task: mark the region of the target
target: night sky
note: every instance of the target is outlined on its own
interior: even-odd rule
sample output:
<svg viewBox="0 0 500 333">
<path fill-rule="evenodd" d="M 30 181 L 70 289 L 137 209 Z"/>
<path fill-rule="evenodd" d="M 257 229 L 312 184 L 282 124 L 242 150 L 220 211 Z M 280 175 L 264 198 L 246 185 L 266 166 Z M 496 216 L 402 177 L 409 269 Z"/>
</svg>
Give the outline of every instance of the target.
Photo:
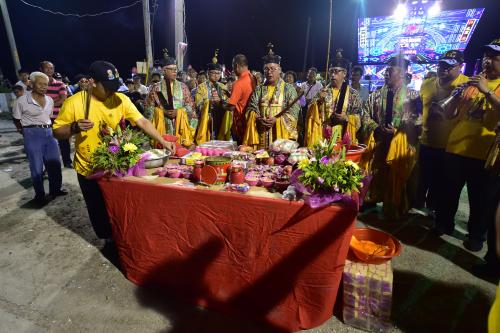
<svg viewBox="0 0 500 333">
<path fill-rule="evenodd" d="M 229 65 L 233 54 L 242 53 L 247 54 L 252 68 L 261 69 L 261 58 L 266 52 L 265 46 L 269 41 L 275 45 L 275 52 L 283 57 L 282 64 L 284 70 L 303 70 L 307 21 L 311 16 L 311 30 L 306 67 L 315 66 L 323 70 L 325 66 L 328 31 L 328 0 L 186 0 L 186 30 L 189 46 L 185 64 L 191 64 L 199 71 L 210 61 L 215 48 L 220 48 L 220 61 Z M 18 0 L 7 0 L 10 15 L 22 67 L 36 71 L 41 60 L 51 60 L 59 72 L 68 74 L 71 79 L 74 75 L 85 71 L 93 60 L 104 59 L 113 62 L 125 77 L 136 60 L 145 59 L 142 5 L 138 5 L 116 13 L 94 18 L 75 18 L 49 14 L 23 4 Z M 363 16 L 377 16 L 392 15 L 396 0 L 334 0 L 333 43 L 332 50 L 341 46 L 345 51 L 345 56 L 355 60 L 357 48 L 357 18 Z M 500 0 L 444 0 L 443 9 L 486 7 L 486 11 L 466 50 L 466 60 L 472 61 L 482 55 L 478 47 L 500 36 L 498 18 L 500 7 Z M 161 58 L 161 49 L 166 47 L 174 53 L 173 12 L 173 0 L 157 0 L 158 7 L 154 20 L 153 41 L 155 58 Z M 76 13 L 96 13 L 132 3 L 134 0 L 80 1 L 54 0 L 26 0 L 31 3 L 56 11 Z M 6 76 L 14 80 L 15 76 L 3 22 L 0 16 L 0 67 Z"/>
</svg>

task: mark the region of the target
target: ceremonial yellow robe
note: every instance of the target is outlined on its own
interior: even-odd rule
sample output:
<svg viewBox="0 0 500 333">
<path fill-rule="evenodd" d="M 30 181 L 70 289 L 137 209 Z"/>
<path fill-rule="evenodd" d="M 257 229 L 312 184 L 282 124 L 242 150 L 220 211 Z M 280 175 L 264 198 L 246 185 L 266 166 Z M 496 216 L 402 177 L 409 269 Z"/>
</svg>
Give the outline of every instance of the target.
<svg viewBox="0 0 500 333">
<path fill-rule="evenodd" d="M 335 109 L 335 105 L 338 99 L 341 90 L 336 88 L 330 88 L 328 94 L 323 103 L 318 103 L 317 99 L 313 100 L 308 110 L 306 117 L 305 146 L 312 148 L 316 144 L 320 142 L 323 138 L 323 127 L 326 125 L 330 125 L 330 119 Z M 361 110 L 362 102 L 357 91 L 350 87 L 348 87 L 342 108 L 342 114 L 347 115 L 348 121 L 345 129 L 350 135 L 352 144 L 357 144 L 357 132 L 361 126 Z M 342 125 L 336 125 L 335 127 L 342 129 Z"/>
<path fill-rule="evenodd" d="M 257 127 L 257 117 L 263 117 L 265 118 L 278 116 L 284 108 L 297 98 L 296 91 L 294 87 L 280 79 L 275 86 L 265 85 L 261 85 L 257 87 L 252 96 L 247 111 L 247 126 L 242 144 L 251 146 L 255 148 L 266 148 L 273 142 L 278 139 L 282 139 L 297 140 L 297 123 L 300 107 L 298 103 L 293 104 L 285 113 L 276 118 L 276 122 L 272 128 L 267 131 L 259 131 Z"/>
<path fill-rule="evenodd" d="M 226 141 L 231 139 L 232 113 L 226 111 L 221 106 L 212 106 L 211 103 L 212 97 L 215 93 L 211 89 L 215 89 L 218 96 L 222 101 L 226 101 L 227 97 L 224 92 L 226 90 L 226 86 L 217 82 L 214 87 L 210 82 L 205 82 L 198 87 L 195 98 L 195 102 L 200 118 L 194 141 L 199 145 L 207 141 L 218 139 Z M 212 130 L 213 130 L 216 137 L 212 137 Z"/>
</svg>

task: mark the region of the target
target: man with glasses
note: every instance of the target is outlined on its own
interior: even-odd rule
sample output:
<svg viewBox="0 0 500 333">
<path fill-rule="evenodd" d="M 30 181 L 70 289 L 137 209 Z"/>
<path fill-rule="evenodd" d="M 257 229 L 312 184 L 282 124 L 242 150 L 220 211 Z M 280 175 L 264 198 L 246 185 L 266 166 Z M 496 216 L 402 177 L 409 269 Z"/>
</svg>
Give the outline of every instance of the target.
<svg viewBox="0 0 500 333">
<path fill-rule="evenodd" d="M 449 134 L 456 121 L 445 119 L 443 116 L 436 112 L 432 105 L 436 102 L 448 97 L 454 89 L 468 81 L 468 77 L 461 73 L 464 57 L 462 52 L 458 50 L 450 50 L 443 54 L 438 63 L 437 77 L 433 77 L 426 80 L 422 83 L 420 94 L 422 101 L 423 108 L 422 121 L 422 131 L 420 139 L 419 156 L 418 160 L 419 166 L 419 177 L 417 191 L 417 198 L 412 211 L 426 215 L 436 209 L 436 200 L 440 196 L 439 191 L 442 187 L 439 183 L 443 176 L 443 166 L 445 150 Z"/>
<path fill-rule="evenodd" d="M 200 118 L 195 138 L 196 143 L 199 145 L 207 141 L 218 139 L 221 140 L 226 140 L 226 134 L 229 133 L 229 141 L 231 124 L 228 120 L 223 124 L 223 119 L 225 112 L 223 104 L 227 99 L 227 89 L 225 85 L 219 82 L 222 75 L 222 67 L 218 62 L 216 51 L 211 63 L 207 65 L 208 80 L 199 85 L 195 97 L 195 102 L 198 114 Z"/>
<path fill-rule="evenodd" d="M 314 98 L 308 110 L 305 125 L 306 123 L 305 146 L 311 147 L 319 142 L 322 138 L 330 138 L 333 127 L 337 127 L 342 130 L 342 134 L 348 133 L 352 143 L 357 144 L 357 132 L 361 126 L 361 118 L 362 102 L 358 92 L 348 85 L 346 78 L 350 62 L 342 57 L 339 51 L 329 71 L 331 80 L 329 85 L 319 92 L 318 96 Z"/>
<path fill-rule="evenodd" d="M 492 209 L 487 209 L 497 205 L 498 196 L 489 193 L 498 193 L 498 184 L 489 178 L 485 166 L 489 151 L 495 143 L 495 128 L 500 120 L 500 38 L 487 45 L 483 46 L 483 72 L 470 78 L 468 85 L 458 97 L 445 108 L 445 116 L 450 119 L 456 119 L 456 123 L 449 134 L 444 158 L 443 189 L 447 194 L 441 196 L 436 214 L 436 227 L 435 231 L 436 235 L 452 234 L 455 226 L 455 216 L 458 206 L 461 193 L 465 183 L 467 187 L 470 211 L 468 225 L 468 238 L 464 242 L 464 247 L 471 251 L 481 251 L 487 230 L 491 223 Z"/>
<path fill-rule="evenodd" d="M 419 95 L 417 91 L 407 88 L 405 78 L 409 64 L 408 60 L 400 55 L 390 58 L 385 74 L 385 83 L 382 88 L 371 93 L 364 106 L 362 126 L 366 137 L 368 137 L 367 150 L 360 165 L 374 176 L 365 203 L 374 204 L 378 202 L 383 202 L 383 211 L 386 218 L 397 219 L 406 213 L 410 207 L 410 196 L 412 192 L 409 188 L 409 180 L 416 162 L 417 130 L 421 120 L 421 105 Z"/>
<path fill-rule="evenodd" d="M 252 95 L 247 111 L 247 126 L 243 142 L 247 145 L 257 148 L 266 148 L 273 142 L 278 139 L 282 139 L 297 140 L 297 122 L 300 110 L 300 106 L 297 100 L 297 94 L 294 86 L 284 82 L 281 78 L 281 67 L 280 65 L 281 57 L 273 53 L 273 44 L 268 44 L 268 54 L 263 57 L 265 81 L 263 84 L 258 86 Z"/>
<path fill-rule="evenodd" d="M 164 51 L 163 68 L 164 78 L 159 85 L 153 86 L 147 100 L 145 111 L 146 117 L 152 121 L 158 131 L 162 134 L 167 134 L 176 136 L 179 143 L 187 147 L 191 146 L 194 142 L 194 136 L 198 123 L 198 119 L 189 89 L 187 85 L 177 80 L 177 67 L 176 60 L 168 55 L 165 49 Z"/>
</svg>

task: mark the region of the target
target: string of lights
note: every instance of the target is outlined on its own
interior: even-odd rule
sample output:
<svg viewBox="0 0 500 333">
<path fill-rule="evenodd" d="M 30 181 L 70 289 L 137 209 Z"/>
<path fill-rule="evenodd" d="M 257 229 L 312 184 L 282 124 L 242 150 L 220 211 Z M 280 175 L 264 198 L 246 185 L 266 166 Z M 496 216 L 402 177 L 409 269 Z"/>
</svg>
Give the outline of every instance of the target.
<svg viewBox="0 0 500 333">
<path fill-rule="evenodd" d="M 24 0 L 18 0 L 22 3 L 26 5 L 43 11 L 51 14 L 64 16 L 69 17 L 85 18 L 86 17 L 95 17 L 104 15 L 114 13 L 118 11 L 132 7 L 140 3 L 142 1 L 138 0 L 128 5 L 119 7 L 115 9 L 92 14 L 86 14 L 68 13 L 64 13 L 57 11 L 50 10 L 37 5 L 32 4 Z"/>
</svg>

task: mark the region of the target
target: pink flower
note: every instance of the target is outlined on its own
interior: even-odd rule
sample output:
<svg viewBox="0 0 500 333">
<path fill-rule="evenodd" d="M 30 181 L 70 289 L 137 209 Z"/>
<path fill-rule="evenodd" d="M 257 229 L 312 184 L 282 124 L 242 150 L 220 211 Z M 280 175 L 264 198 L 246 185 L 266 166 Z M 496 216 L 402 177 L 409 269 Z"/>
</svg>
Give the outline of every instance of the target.
<svg viewBox="0 0 500 333">
<path fill-rule="evenodd" d="M 112 153 L 113 154 L 114 154 L 118 153 L 120 149 L 119 147 L 115 145 L 111 145 L 110 147 L 109 145 L 108 151 Z"/>
<path fill-rule="evenodd" d="M 320 159 L 320 163 L 325 164 L 323 165 L 327 165 L 328 164 L 330 160 L 328 156 L 325 156 Z"/>
<path fill-rule="evenodd" d="M 319 184 L 323 184 L 324 183 L 324 179 L 321 177 L 317 177 L 317 180 Z"/>
<path fill-rule="evenodd" d="M 327 139 L 330 139 L 332 135 L 332 127 L 330 126 L 324 126 L 323 129 L 323 137 Z"/>
<path fill-rule="evenodd" d="M 120 120 L 119 125 L 122 131 L 124 131 L 126 128 L 126 123 L 124 118 L 122 117 Z"/>
</svg>

